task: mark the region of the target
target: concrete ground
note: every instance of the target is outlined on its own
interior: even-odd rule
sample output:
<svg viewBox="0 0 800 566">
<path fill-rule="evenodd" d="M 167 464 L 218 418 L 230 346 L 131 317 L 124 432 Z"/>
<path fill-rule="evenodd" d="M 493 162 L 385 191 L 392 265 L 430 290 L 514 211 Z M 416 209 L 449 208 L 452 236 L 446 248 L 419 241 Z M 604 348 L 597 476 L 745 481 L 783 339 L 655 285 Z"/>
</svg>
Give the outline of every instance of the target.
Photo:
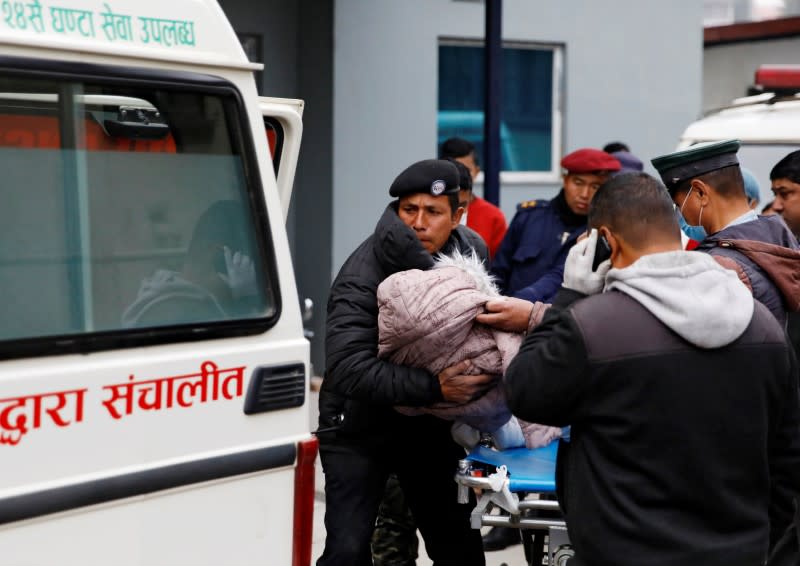
<svg viewBox="0 0 800 566">
<path fill-rule="evenodd" d="M 324 548 L 325 537 L 324 516 L 325 512 L 324 477 L 320 462 L 318 457 L 316 465 L 316 491 L 314 511 L 314 522 L 312 544 L 312 565 L 321 555 Z M 526 566 L 521 545 L 516 545 L 504 550 L 486 553 L 486 566 Z M 318 392 L 311 390 L 311 424 L 312 430 L 316 429 L 318 414 Z M 432 566 L 432 562 L 425 553 L 424 544 L 420 539 L 420 555 L 417 561 L 417 566 Z"/>
</svg>

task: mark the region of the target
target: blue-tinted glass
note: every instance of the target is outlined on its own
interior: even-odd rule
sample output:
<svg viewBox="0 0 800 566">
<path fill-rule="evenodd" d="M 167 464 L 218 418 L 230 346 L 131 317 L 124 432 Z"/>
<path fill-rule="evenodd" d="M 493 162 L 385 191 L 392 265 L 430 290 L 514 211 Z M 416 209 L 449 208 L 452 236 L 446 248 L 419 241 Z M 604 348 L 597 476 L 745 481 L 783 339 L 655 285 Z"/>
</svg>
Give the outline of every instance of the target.
<svg viewBox="0 0 800 566">
<path fill-rule="evenodd" d="M 503 171 L 550 171 L 552 156 L 552 91 L 553 50 L 547 49 L 503 48 L 503 101 L 500 137 Z M 440 45 L 439 50 L 439 74 L 438 143 L 452 136 L 464 137 L 475 144 L 478 157 L 483 155 L 483 123 L 484 89 L 483 47 Z"/>
</svg>

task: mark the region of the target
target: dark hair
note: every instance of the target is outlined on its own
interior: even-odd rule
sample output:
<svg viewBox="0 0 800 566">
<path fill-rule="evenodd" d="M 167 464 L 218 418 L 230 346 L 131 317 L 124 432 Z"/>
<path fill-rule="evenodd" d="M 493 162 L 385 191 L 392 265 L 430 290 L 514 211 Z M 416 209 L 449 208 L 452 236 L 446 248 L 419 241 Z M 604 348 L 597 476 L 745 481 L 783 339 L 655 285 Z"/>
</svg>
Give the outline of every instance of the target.
<svg viewBox="0 0 800 566">
<path fill-rule="evenodd" d="M 736 164 L 725 167 L 687 179 L 680 183 L 670 194 L 675 195 L 682 192 L 688 192 L 692 179 L 697 179 L 702 181 L 712 187 L 716 193 L 724 198 L 741 197 L 746 197 L 744 186 L 744 182 L 740 167 Z"/>
<path fill-rule="evenodd" d="M 474 152 L 475 148 L 474 144 L 463 138 L 457 137 L 453 137 L 446 140 L 441 144 L 440 151 L 440 159 L 453 159 L 467 156 Z"/>
<path fill-rule="evenodd" d="M 621 151 L 630 152 L 629 147 L 625 143 L 617 141 L 607 143 L 603 148 L 603 151 L 610 154 Z"/>
<path fill-rule="evenodd" d="M 451 210 L 451 217 L 456 212 L 459 207 L 459 196 L 458 192 L 448 193 L 447 195 Z"/>
<path fill-rule="evenodd" d="M 783 179 L 787 179 L 794 183 L 800 183 L 800 150 L 797 150 L 790 153 L 780 160 L 773 168 L 770 173 L 770 180 Z"/>
<path fill-rule="evenodd" d="M 657 180 L 648 174 L 639 172 L 630 172 L 616 175 L 600 187 L 591 202 L 588 213 L 588 224 L 590 228 L 608 227 L 613 233 L 618 234 L 627 242 L 635 247 L 651 242 L 669 240 L 680 241 L 680 229 L 672 200 L 664 186 Z"/>
<path fill-rule="evenodd" d="M 473 187 L 472 182 L 472 178 L 469 169 L 462 163 L 452 158 L 446 158 L 445 160 L 450 162 L 455 165 L 459 172 L 459 188 L 468 192 L 472 192 Z"/>
<path fill-rule="evenodd" d="M 774 200 L 770 200 L 761 210 L 762 214 L 767 212 L 771 210 L 774 203 Z"/>
</svg>

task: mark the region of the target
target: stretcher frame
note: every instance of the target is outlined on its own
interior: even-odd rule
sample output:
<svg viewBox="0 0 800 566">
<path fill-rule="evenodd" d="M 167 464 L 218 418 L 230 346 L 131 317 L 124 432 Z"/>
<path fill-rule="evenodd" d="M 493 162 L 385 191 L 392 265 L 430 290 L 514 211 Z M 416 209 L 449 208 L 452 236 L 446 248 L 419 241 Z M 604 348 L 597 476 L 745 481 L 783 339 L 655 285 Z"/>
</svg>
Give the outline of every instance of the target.
<svg viewBox="0 0 800 566">
<path fill-rule="evenodd" d="M 515 528 L 520 529 L 526 546 L 526 557 L 531 565 L 542 565 L 544 538 L 548 537 L 547 553 L 549 565 L 564 566 L 573 554 L 567 533 L 566 522 L 558 502 L 554 499 L 541 498 L 555 495 L 555 471 L 558 441 L 545 447 L 531 450 L 520 448 L 498 451 L 487 446 L 479 445 L 460 461 L 454 480 L 458 483 L 458 502 L 467 504 L 470 499 L 470 491 L 475 491 L 478 500 L 471 513 L 471 528 L 478 529 L 485 526 Z M 540 498 L 520 500 L 519 493 L 538 494 Z M 494 515 L 490 512 L 496 507 L 505 510 L 509 515 Z"/>
</svg>

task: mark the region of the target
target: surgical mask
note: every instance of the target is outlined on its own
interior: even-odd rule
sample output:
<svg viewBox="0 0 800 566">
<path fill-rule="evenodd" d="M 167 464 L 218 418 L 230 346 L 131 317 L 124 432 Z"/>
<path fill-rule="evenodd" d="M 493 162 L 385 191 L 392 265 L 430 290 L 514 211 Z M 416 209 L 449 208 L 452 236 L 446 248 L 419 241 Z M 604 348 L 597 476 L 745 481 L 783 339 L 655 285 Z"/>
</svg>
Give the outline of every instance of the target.
<svg viewBox="0 0 800 566">
<path fill-rule="evenodd" d="M 707 234 L 706 230 L 701 226 L 692 226 L 688 224 L 680 212 L 676 211 L 680 228 L 687 237 L 694 241 L 701 242 L 706 238 Z"/>
<path fill-rule="evenodd" d="M 694 187 L 691 187 L 678 211 L 678 219 L 681 230 L 685 233 L 687 237 L 698 242 L 702 242 L 707 237 L 707 233 L 705 229 L 702 225 L 690 225 L 684 217 L 682 211 L 689 196 Z M 702 207 L 700 213 L 700 219 L 702 216 Z"/>
</svg>

